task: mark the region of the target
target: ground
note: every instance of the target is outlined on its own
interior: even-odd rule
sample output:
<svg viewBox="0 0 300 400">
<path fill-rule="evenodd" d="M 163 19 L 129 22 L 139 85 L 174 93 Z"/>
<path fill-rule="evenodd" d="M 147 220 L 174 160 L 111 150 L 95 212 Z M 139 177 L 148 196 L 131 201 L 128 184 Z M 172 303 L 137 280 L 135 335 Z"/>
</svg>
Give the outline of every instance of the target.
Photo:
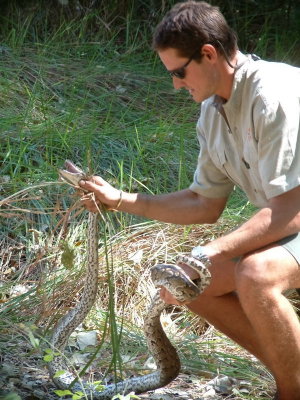
<svg viewBox="0 0 300 400">
<path fill-rule="evenodd" d="M 15 331 L 14 336 L 7 336 L 6 348 L 2 340 L 2 347 L 0 377 L 0 400 L 40 400 L 44 399 L 51 400 L 57 400 L 59 397 L 54 394 L 55 387 L 49 376 L 47 368 L 39 350 L 33 350 L 32 343 L 28 340 L 19 332 Z M 184 369 L 175 380 L 165 387 L 139 396 L 141 399 L 156 400 L 171 400 L 175 399 L 190 400 L 216 400 L 233 399 L 237 400 L 242 399 L 270 399 L 274 390 L 270 380 L 268 385 L 263 384 L 254 387 L 251 381 L 238 379 L 219 374 L 220 375 L 202 371 L 198 374 L 188 373 Z M 258 367 L 256 373 L 265 374 L 265 382 L 269 379 L 265 370 L 253 358 L 253 365 Z M 5 335 L 1 336 L 3 340 Z M 71 397 L 65 397 L 66 400 Z"/>
</svg>

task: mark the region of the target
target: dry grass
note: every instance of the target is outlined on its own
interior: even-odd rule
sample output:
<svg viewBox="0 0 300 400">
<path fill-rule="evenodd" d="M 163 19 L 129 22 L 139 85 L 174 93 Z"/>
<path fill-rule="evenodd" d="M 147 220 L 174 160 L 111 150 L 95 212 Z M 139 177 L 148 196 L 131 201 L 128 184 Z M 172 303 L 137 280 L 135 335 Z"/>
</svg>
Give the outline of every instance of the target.
<svg viewBox="0 0 300 400">
<path fill-rule="evenodd" d="M 99 250 L 100 263 L 98 300 L 84 323 L 85 329 L 98 329 L 100 341 L 104 331 L 106 336 L 98 357 L 96 370 L 106 371 L 112 368 L 111 336 L 113 327 L 108 322 L 108 315 L 114 314 L 117 328 L 118 355 L 123 359 L 123 374 L 128 375 L 144 372 L 148 367 L 148 354 L 142 329 L 144 315 L 155 290 L 149 276 L 149 268 L 157 263 L 173 263 L 178 253 L 187 252 L 197 243 L 203 244 L 234 228 L 236 222 L 222 220 L 216 225 L 186 227 L 152 222 L 145 222 L 114 232 L 113 227 L 119 214 L 108 214 L 110 233 L 106 242 L 102 228 Z M 23 349 L 33 344 L 29 332 L 44 340 L 60 316 L 66 313 L 77 301 L 84 282 L 85 270 L 86 213 L 77 208 L 66 211 L 57 207 L 52 212 L 56 213 L 55 226 L 51 232 L 32 232 L 32 242 L 20 245 L 2 247 L 1 289 L 2 293 L 2 326 L 1 341 L 12 344 L 8 347 L 12 360 L 17 341 Z M 183 371 L 207 379 L 219 372 L 253 383 L 253 398 L 263 398 L 272 385 L 272 379 L 265 369 L 242 350 L 197 317 L 179 307 L 171 307 L 162 317 L 163 326 L 178 348 L 183 366 Z M 39 327 L 32 330 L 32 324 Z M 38 368 L 44 368 L 38 361 Z"/>
</svg>

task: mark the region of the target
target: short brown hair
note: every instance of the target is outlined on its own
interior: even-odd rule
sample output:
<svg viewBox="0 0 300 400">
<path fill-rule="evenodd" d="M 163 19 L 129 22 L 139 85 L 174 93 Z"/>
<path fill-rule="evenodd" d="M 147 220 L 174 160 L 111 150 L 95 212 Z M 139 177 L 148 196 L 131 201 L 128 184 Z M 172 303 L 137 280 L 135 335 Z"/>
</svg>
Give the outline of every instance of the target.
<svg viewBox="0 0 300 400">
<path fill-rule="evenodd" d="M 237 37 L 235 33 L 229 26 L 219 8 L 202 1 L 192 1 L 188 1 L 175 4 L 158 25 L 154 33 L 152 45 L 155 51 L 164 50 L 168 48 L 173 48 L 177 49 L 180 56 L 189 57 L 193 55 L 197 49 L 201 49 L 204 44 L 210 44 L 214 46 L 218 52 L 226 57 L 231 57 L 237 49 Z M 195 56 L 195 59 L 202 57 L 199 50 L 199 57 Z"/>
</svg>

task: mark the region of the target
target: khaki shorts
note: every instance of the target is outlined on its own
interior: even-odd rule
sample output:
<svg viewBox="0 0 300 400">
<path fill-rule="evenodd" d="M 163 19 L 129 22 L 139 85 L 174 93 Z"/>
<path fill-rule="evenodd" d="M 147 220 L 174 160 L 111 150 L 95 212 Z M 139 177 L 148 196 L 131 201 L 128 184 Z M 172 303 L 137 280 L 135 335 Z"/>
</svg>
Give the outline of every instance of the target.
<svg viewBox="0 0 300 400">
<path fill-rule="evenodd" d="M 294 257 L 298 264 L 299 266 L 300 264 L 300 233 L 297 233 L 284 238 L 277 242 L 280 245 L 290 252 L 290 254 Z M 297 290 L 299 297 L 300 295 L 300 288 L 296 288 L 296 292 Z"/>
<path fill-rule="evenodd" d="M 290 254 L 294 257 L 298 264 L 300 265 L 300 233 L 296 233 L 296 234 L 291 235 L 280 240 L 276 243 L 281 246 L 288 250 Z"/>
<path fill-rule="evenodd" d="M 276 242 L 273 243 L 278 245 L 284 247 L 295 259 L 297 262 L 299 266 L 300 264 L 300 233 L 296 233 L 296 234 L 291 235 L 284 238 Z M 242 257 L 238 257 L 233 259 L 233 261 L 238 262 L 240 261 Z"/>
</svg>

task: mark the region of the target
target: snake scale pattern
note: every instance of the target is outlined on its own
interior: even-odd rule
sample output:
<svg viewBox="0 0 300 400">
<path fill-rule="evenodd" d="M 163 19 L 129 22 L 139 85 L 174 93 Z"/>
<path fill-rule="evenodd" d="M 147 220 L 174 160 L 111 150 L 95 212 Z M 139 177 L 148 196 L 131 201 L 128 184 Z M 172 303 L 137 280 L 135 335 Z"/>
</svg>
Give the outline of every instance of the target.
<svg viewBox="0 0 300 400">
<path fill-rule="evenodd" d="M 84 390 L 87 398 L 109 400 L 118 393 L 126 395 L 131 392 L 138 394 L 165 386 L 178 376 L 180 368 L 180 361 L 176 350 L 167 337 L 160 322 L 160 315 L 167 306 L 160 298 L 158 291 L 152 301 L 144 321 L 144 330 L 149 350 L 155 360 L 157 367 L 155 371 L 147 375 L 130 378 L 117 383 L 108 385 L 103 391 L 97 391 L 93 385 L 85 382 L 76 382 L 70 387 L 73 392 Z M 72 373 L 67 371 L 63 353 L 69 337 L 74 330 L 84 319 L 93 305 L 97 296 L 98 260 L 98 214 L 89 212 L 88 221 L 87 244 L 87 268 L 84 286 L 80 300 L 75 307 L 62 317 L 54 329 L 50 342 L 51 347 L 57 356 L 48 364 L 49 373 L 56 386 L 61 389 L 70 389 L 69 385 L 74 381 L 75 377 Z M 156 286 L 164 286 L 180 301 L 192 300 L 196 297 L 209 285 L 211 277 L 209 271 L 197 260 L 191 257 L 179 256 L 177 260 L 178 265 L 164 264 L 158 264 L 151 268 L 151 278 Z M 60 177 L 73 186 L 78 186 L 80 179 L 88 179 L 87 175 L 71 162 L 66 160 L 65 169 L 59 170 Z M 200 278 L 192 282 L 180 266 L 181 262 L 187 264 L 199 273 Z M 55 377 L 56 373 L 61 370 L 66 371 L 61 375 Z"/>
</svg>

